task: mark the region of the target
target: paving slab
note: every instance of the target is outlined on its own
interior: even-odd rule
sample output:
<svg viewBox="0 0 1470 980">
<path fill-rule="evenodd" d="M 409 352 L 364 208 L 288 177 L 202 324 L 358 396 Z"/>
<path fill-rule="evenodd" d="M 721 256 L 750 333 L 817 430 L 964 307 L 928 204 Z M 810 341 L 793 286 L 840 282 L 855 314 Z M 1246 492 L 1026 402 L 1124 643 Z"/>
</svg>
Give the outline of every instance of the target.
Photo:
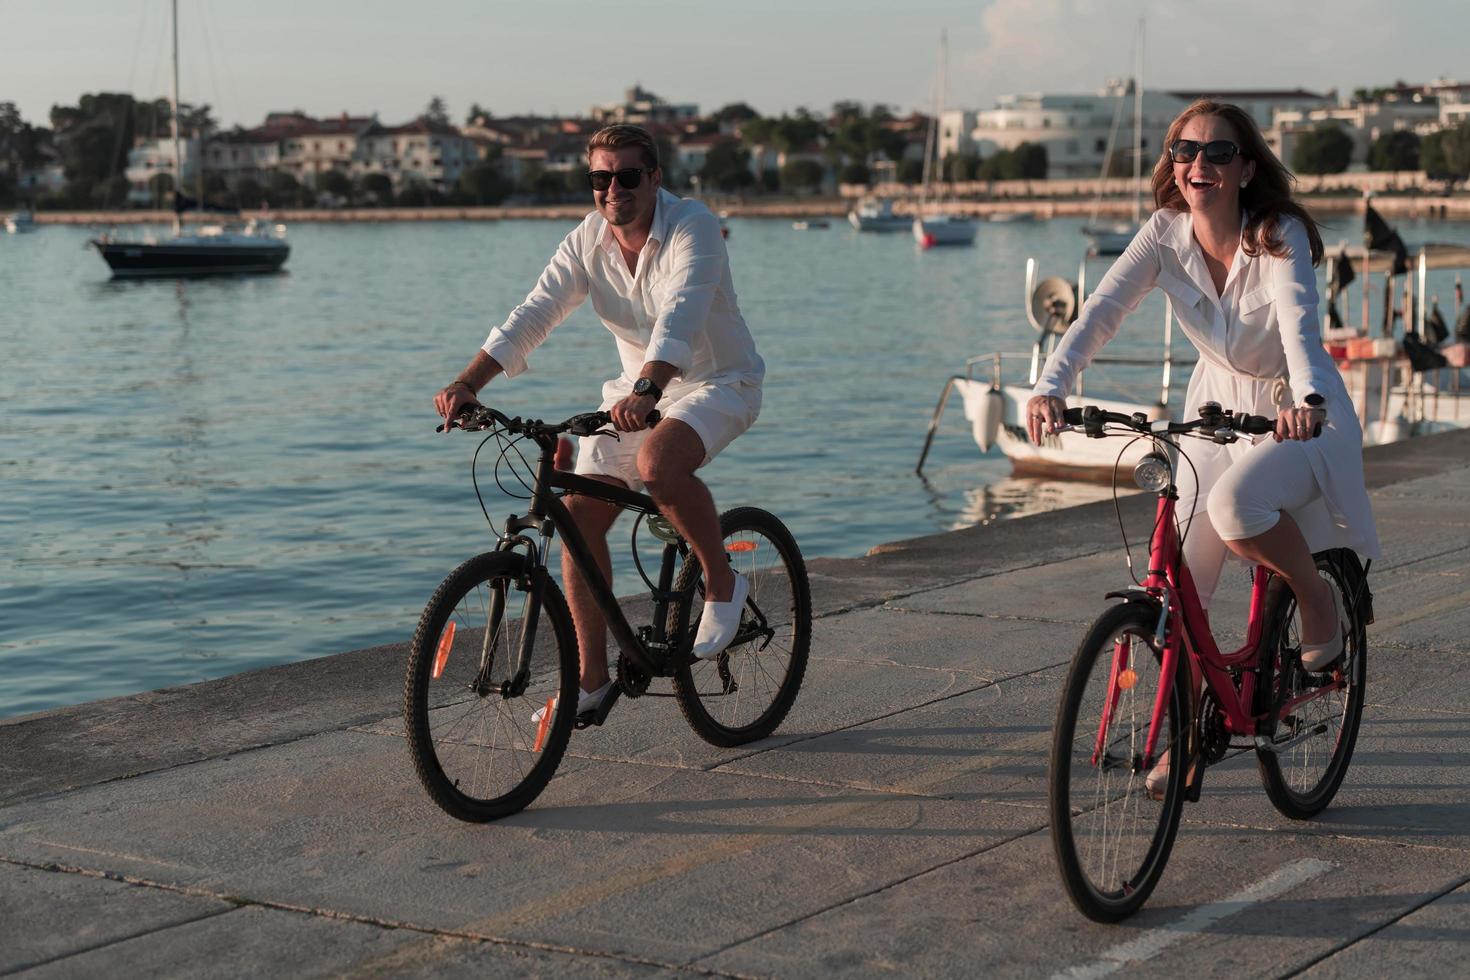
<svg viewBox="0 0 1470 980">
<path fill-rule="evenodd" d="M 534 808 L 490 826 L 465 825 L 441 815 L 418 789 L 397 740 L 349 731 L 0 809 L 0 857 L 37 863 L 56 862 L 239 899 L 437 928 L 490 939 L 510 938 L 670 962 L 688 960 L 743 935 L 773 927 L 951 859 L 1036 829 L 1044 820 L 1035 810 L 887 793 L 859 792 L 787 781 L 610 762 L 554 780 Z M 791 868 L 803 868 L 800 888 L 791 887 Z"/>
<path fill-rule="evenodd" d="M 136 887 L 125 883 L 56 870 L 41 869 L 0 861 L 0 975 L 185 924 L 217 916 L 237 908 L 235 904 L 218 899 Z"/>
<path fill-rule="evenodd" d="M 1338 978 L 1357 978 L 1372 974 L 1380 976 L 1425 976 L 1450 975 L 1463 966 L 1463 951 L 1470 942 L 1470 884 L 1463 884 L 1448 894 L 1431 901 L 1375 933 L 1326 957 L 1300 974 L 1305 980 L 1334 980 Z"/>
<path fill-rule="evenodd" d="M 1470 857 L 1290 834 L 1238 833 L 1227 842 L 1200 836 L 1185 828 L 1158 890 L 1144 910 L 1124 923 L 1105 927 L 1078 916 L 1059 887 L 1046 831 L 943 866 L 780 929 L 758 935 L 695 963 L 745 975 L 795 976 L 821 971 L 856 976 L 1009 976 L 1028 977 L 1099 976 L 1125 969 L 1128 976 L 1191 977 L 1281 976 L 1332 951 L 1344 941 L 1367 934 L 1417 905 L 1421 889 L 1445 888 L 1464 879 Z M 1283 893 L 1263 902 L 1232 901 L 1214 921 L 1191 927 L 1190 915 L 1207 903 L 1222 902 L 1284 870 L 1304 881 Z"/>
</svg>

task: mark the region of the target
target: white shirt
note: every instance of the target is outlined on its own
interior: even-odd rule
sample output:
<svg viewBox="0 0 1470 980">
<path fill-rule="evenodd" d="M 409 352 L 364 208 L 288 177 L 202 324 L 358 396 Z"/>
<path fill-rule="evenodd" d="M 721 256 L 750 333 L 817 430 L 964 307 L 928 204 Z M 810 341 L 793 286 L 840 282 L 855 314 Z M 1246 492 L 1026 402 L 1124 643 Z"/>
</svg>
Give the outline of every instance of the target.
<svg viewBox="0 0 1470 980">
<path fill-rule="evenodd" d="M 1328 418 L 1321 437 L 1304 442 L 1336 532 L 1332 540 L 1308 540 L 1315 550 L 1338 546 L 1352 547 L 1368 557 L 1378 557 L 1379 545 L 1363 479 L 1361 430 L 1351 398 L 1320 337 L 1317 286 L 1305 227 L 1293 217 L 1283 217 L 1278 232 L 1286 254 L 1249 256 L 1239 247 L 1223 288 L 1218 295 L 1193 232 L 1193 215 L 1163 208 L 1154 214 L 1098 285 L 1044 367 L 1033 393 L 1065 398 L 1084 369 L 1155 286 L 1168 294 L 1183 332 L 1201 355 L 1186 392 L 1185 414 L 1192 417 L 1203 402 L 1216 401 L 1226 408 L 1269 416 L 1292 404 L 1303 405 L 1308 394 L 1322 395 Z M 1229 448 L 1191 440 L 1186 449 L 1200 467 L 1200 493 L 1206 493 L 1221 468 L 1208 464 L 1213 455 L 1237 456 L 1251 445 L 1244 440 Z"/>
<path fill-rule="evenodd" d="M 574 309 L 590 296 L 595 312 L 616 339 L 624 381 L 631 384 L 647 361 L 664 361 L 678 370 L 675 388 L 707 383 L 761 385 L 765 368 L 738 308 L 726 248 L 718 220 L 701 202 L 680 198 L 661 188 L 658 192 L 650 234 L 630 274 L 608 221 L 595 211 L 563 240 L 530 294 L 488 338 L 482 348 L 512 377 L 527 370 L 527 358 Z"/>
</svg>

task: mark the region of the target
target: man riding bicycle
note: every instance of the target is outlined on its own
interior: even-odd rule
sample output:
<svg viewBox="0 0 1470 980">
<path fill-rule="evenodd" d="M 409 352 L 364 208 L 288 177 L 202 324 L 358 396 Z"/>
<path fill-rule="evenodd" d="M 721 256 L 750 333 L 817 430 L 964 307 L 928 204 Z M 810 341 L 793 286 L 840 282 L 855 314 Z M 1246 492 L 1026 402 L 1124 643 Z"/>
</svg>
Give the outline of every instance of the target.
<svg viewBox="0 0 1470 980">
<path fill-rule="evenodd" d="M 528 355 L 589 296 L 601 321 L 614 335 L 623 370 L 603 385 L 602 410 L 610 412 L 621 439 L 580 439 L 574 472 L 610 484 L 646 491 L 691 547 L 705 574 L 706 602 L 692 651 L 698 658 L 716 658 L 736 633 L 749 585 L 726 561 L 714 498 L 695 473 L 755 422 L 761 403 L 764 366 L 737 305 L 728 258 L 718 219 L 700 202 L 680 198 L 662 188 L 657 146 L 645 129 L 616 124 L 596 132 L 586 146 L 594 209 L 562 242 L 530 294 L 489 337 L 467 367 L 433 399 L 439 416 L 452 420 L 463 408 L 479 405 L 475 395 L 499 373 L 511 378 L 527 369 Z M 610 692 L 605 619 L 566 550 L 561 566 L 580 653 L 579 715 L 597 709 Z M 611 581 L 611 561 L 605 537 L 620 510 L 614 503 L 573 495 L 565 501 L 605 577 Z M 653 429 L 644 421 L 657 408 L 663 420 Z"/>
</svg>

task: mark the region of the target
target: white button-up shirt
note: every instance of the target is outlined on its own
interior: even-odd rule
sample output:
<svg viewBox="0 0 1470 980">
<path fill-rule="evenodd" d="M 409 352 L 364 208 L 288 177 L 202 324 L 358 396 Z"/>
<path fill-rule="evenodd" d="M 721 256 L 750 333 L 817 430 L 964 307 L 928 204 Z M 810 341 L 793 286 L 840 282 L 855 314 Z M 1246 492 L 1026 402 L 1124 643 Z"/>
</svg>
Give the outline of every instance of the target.
<svg viewBox="0 0 1470 980">
<path fill-rule="evenodd" d="M 674 365 L 678 372 L 674 388 L 707 383 L 761 385 L 765 368 L 738 308 L 726 247 L 718 220 L 701 202 L 681 198 L 659 189 L 651 230 L 632 273 L 628 269 L 610 225 L 597 211 L 590 214 L 562 242 L 533 289 L 502 325 L 493 329 L 482 348 L 512 377 L 526 370 L 528 357 L 574 309 L 589 297 L 599 318 L 615 337 L 625 382 L 638 378 L 645 362 L 662 361 Z"/>
<path fill-rule="evenodd" d="M 1218 294 L 1193 233 L 1193 217 L 1190 213 L 1163 209 L 1156 212 L 1109 270 L 1045 364 L 1034 393 L 1065 398 L 1084 369 L 1153 287 L 1167 293 L 1183 332 L 1201 355 L 1186 392 L 1185 411 L 1191 417 L 1204 402 L 1216 401 L 1226 408 L 1270 416 L 1312 394 L 1322 395 L 1328 418 L 1322 435 L 1304 444 L 1335 531 L 1308 539 L 1314 550 L 1338 546 L 1352 547 L 1368 557 L 1378 557 L 1379 546 L 1363 479 L 1361 428 L 1345 384 L 1320 339 L 1317 284 L 1305 228 L 1298 220 L 1284 215 L 1278 229 L 1286 254 L 1249 256 L 1239 247 L 1223 288 Z M 1206 493 L 1227 463 L 1252 445 L 1245 439 L 1230 447 L 1190 441 L 1186 450 L 1199 468 L 1200 494 Z M 1191 478 L 1186 467 L 1180 473 L 1181 499 Z"/>
</svg>

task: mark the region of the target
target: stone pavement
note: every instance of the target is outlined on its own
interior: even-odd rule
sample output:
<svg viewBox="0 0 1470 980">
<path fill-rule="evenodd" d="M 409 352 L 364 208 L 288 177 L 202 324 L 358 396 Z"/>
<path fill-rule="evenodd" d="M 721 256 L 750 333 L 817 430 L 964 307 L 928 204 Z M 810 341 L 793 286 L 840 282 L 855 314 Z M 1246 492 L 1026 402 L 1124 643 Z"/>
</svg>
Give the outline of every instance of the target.
<svg viewBox="0 0 1470 980">
<path fill-rule="evenodd" d="M 1120 926 L 1096 926 L 1075 913 L 1060 889 L 1045 821 L 1045 762 L 1063 669 L 1105 592 L 1128 581 L 1110 503 L 887 545 L 862 559 L 810 562 L 817 614 L 812 663 L 795 709 L 773 739 L 726 751 L 699 742 L 669 699 L 623 700 L 605 728 L 576 733 L 560 773 L 531 809 L 493 825 L 465 825 L 442 815 L 418 788 L 401 734 L 402 646 L 359 651 L 194 685 L 0 721 L 0 973 L 30 976 L 276 976 L 638 975 L 799 976 L 821 971 L 856 975 L 1179 976 L 1462 974 L 1470 912 L 1470 431 L 1368 451 L 1369 475 L 1386 555 L 1374 568 L 1377 622 L 1370 630 L 1368 701 L 1354 762 L 1335 804 L 1317 820 L 1299 824 L 1276 815 L 1261 791 L 1253 759 L 1240 754 L 1211 769 L 1201 803 L 1190 805 L 1169 869 L 1146 910 Z M 1135 540 L 1146 534 L 1152 501 L 1139 495 L 1123 503 Z M 1244 582 L 1214 617 L 1243 619 Z"/>
</svg>

